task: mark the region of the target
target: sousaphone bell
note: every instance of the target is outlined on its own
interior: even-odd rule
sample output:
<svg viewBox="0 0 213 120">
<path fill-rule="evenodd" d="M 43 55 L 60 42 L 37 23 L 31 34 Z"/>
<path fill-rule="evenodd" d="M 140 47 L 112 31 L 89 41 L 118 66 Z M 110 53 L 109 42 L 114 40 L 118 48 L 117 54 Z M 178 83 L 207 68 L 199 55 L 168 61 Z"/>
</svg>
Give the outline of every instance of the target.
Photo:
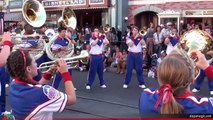
<svg viewBox="0 0 213 120">
<path fill-rule="evenodd" d="M 66 27 L 70 27 L 74 30 L 75 29 L 77 25 L 77 21 L 76 16 L 74 12 L 71 8 L 67 7 L 65 7 L 62 12 L 62 16 L 59 18 L 58 22 L 63 24 L 65 28 Z"/>
<path fill-rule="evenodd" d="M 26 0 L 23 4 L 22 8 L 22 12 L 23 16 L 27 23 L 34 27 L 40 27 L 45 23 L 46 19 L 46 13 L 44 8 L 40 2 L 36 0 Z"/>
</svg>

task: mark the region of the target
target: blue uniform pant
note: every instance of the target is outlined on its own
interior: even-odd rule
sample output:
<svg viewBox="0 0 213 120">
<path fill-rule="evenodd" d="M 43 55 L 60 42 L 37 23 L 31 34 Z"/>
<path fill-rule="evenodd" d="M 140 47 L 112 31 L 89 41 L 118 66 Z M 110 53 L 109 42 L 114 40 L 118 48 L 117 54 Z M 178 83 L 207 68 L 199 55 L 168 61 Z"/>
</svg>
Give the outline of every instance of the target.
<svg viewBox="0 0 213 120">
<path fill-rule="evenodd" d="M 52 84 L 53 87 L 57 89 L 58 89 L 60 83 L 62 78 L 60 74 L 61 73 L 57 73 L 54 77 Z M 46 51 L 40 58 L 36 60 L 37 65 L 38 67 L 41 63 L 51 61 L 53 60 L 49 59 L 46 53 Z M 42 78 L 42 74 L 40 70 L 38 70 L 38 75 L 32 79 L 34 79 L 34 80 L 38 81 Z M 70 74 L 72 73 L 71 70 L 69 70 Z"/>
<path fill-rule="evenodd" d="M 54 78 L 52 82 L 52 87 L 55 87 L 53 88 L 58 89 L 61 81 L 62 79 L 62 77 L 60 73 L 56 73 L 58 74 L 54 75 Z M 70 74 L 71 76 L 72 74 L 72 70 L 70 68 L 68 71 Z"/>
<path fill-rule="evenodd" d="M 200 90 L 200 88 L 204 80 L 205 76 L 206 76 L 204 71 L 202 70 L 200 70 L 200 74 L 196 80 L 195 83 L 195 88 L 198 90 Z M 208 77 L 208 81 L 209 91 L 213 91 L 213 80 L 209 78 Z M 213 65 L 213 62 L 210 64 Z"/>
<path fill-rule="evenodd" d="M 125 80 L 124 84 L 128 85 L 130 83 L 132 75 L 132 70 L 135 69 L 137 74 L 137 78 L 139 83 L 139 85 L 143 85 L 144 83 L 143 75 L 142 62 L 142 54 L 140 53 L 133 53 L 129 52 L 127 58 L 127 68 Z"/>
<path fill-rule="evenodd" d="M 105 82 L 103 78 L 103 59 L 102 55 L 90 55 L 90 65 L 89 72 L 88 76 L 87 85 L 91 86 L 93 83 L 95 79 L 96 73 L 97 71 L 98 75 L 100 82 L 100 86 L 105 84 Z"/>
<path fill-rule="evenodd" d="M 1 67 L 0 70 L 0 77 L 1 87 L 1 91 L 0 95 L 1 93 L 0 98 L 0 113 L 5 112 L 6 97 L 6 93 L 5 84 L 10 80 L 10 76 L 8 72 L 6 71 L 5 67 Z"/>
</svg>

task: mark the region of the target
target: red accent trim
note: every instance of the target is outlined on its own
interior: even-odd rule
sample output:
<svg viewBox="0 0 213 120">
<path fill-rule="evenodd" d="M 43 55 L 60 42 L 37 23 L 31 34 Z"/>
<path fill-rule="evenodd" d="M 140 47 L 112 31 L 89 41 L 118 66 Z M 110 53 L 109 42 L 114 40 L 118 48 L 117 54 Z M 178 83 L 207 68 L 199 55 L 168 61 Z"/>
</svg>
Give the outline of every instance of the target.
<svg viewBox="0 0 213 120">
<path fill-rule="evenodd" d="M 185 91 L 182 95 L 178 96 L 175 96 L 175 98 L 186 98 L 190 96 L 193 96 L 191 92 L 189 91 Z"/>
<path fill-rule="evenodd" d="M 30 84 L 26 82 L 19 79 L 20 78 L 15 78 L 14 81 L 15 83 L 20 84 Z M 31 81 L 36 81 L 32 79 L 31 79 Z"/>
<path fill-rule="evenodd" d="M 21 50 L 20 52 L 21 52 L 24 62 L 24 69 L 26 69 L 26 57 L 24 51 Z"/>
<path fill-rule="evenodd" d="M 63 40 L 63 38 L 59 36 L 58 35 L 57 40 Z"/>
<path fill-rule="evenodd" d="M 43 72 L 43 78 L 46 80 L 51 80 L 52 76 L 50 73 L 45 72 L 44 74 Z"/>
<path fill-rule="evenodd" d="M 213 79 L 213 65 L 212 67 L 211 65 L 207 67 L 204 71 L 207 76 L 212 79 Z"/>
<path fill-rule="evenodd" d="M 65 93 L 64 95 L 63 93 L 64 97 L 64 98 L 62 103 L 58 111 L 59 113 L 61 109 L 64 104 L 66 97 Z M 64 110 L 63 108 L 62 112 Z M 68 99 L 68 98 L 67 97 L 67 99 Z M 65 106 L 66 106 L 66 105 L 65 104 Z M 65 107 L 64 106 L 64 108 L 65 108 Z"/>
<path fill-rule="evenodd" d="M 141 52 L 130 52 L 128 53 L 135 54 L 141 54 Z"/>
<path fill-rule="evenodd" d="M 24 35 L 29 35 L 25 30 Z"/>
<path fill-rule="evenodd" d="M 69 72 L 65 72 L 61 74 L 62 77 L 64 81 L 64 83 L 67 81 L 72 81 L 72 78 Z"/>
<path fill-rule="evenodd" d="M 12 42 L 10 41 L 5 41 L 4 40 L 3 45 L 6 45 L 10 47 L 12 46 Z"/>
<path fill-rule="evenodd" d="M 33 115 L 32 116 L 30 119 L 31 119 L 41 110 L 45 107 L 56 102 L 57 101 L 62 97 L 60 96 L 59 98 L 54 101 L 50 103 L 45 106 L 41 107 L 38 111 L 35 111 L 37 112 Z M 25 120 L 37 107 L 41 106 L 39 104 L 35 109 L 28 114 L 26 118 L 25 116 Z M 49 100 L 43 103 L 43 104 L 49 101 L 50 100 L 52 99 L 49 99 Z M 42 105 L 42 104 L 41 103 L 41 105 Z"/>
</svg>

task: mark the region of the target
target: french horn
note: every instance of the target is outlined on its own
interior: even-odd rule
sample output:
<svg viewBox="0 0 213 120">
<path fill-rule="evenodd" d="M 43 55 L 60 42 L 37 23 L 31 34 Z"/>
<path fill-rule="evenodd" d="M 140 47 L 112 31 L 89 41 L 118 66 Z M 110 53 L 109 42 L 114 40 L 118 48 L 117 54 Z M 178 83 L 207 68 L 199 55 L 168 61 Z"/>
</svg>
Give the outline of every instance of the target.
<svg viewBox="0 0 213 120">
<path fill-rule="evenodd" d="M 74 12 L 71 8 L 67 7 L 65 7 L 62 12 L 62 16 L 59 18 L 58 22 L 62 24 L 66 27 L 72 27 L 70 28 L 75 29 L 77 25 L 77 21 L 76 16 Z"/>
<path fill-rule="evenodd" d="M 197 29 L 193 29 L 193 30 L 185 32 L 181 37 L 178 44 L 178 48 L 184 49 L 190 56 L 193 60 L 194 61 L 196 61 L 197 58 L 192 56 L 191 55 L 194 50 L 198 50 L 202 52 L 205 56 L 207 60 L 211 63 L 213 59 L 213 39 L 211 35 L 206 32 L 202 30 Z M 195 69 L 198 69 L 196 73 L 196 77 L 194 78 L 197 78 L 199 74 L 200 73 L 198 68 Z"/>
<path fill-rule="evenodd" d="M 22 8 L 22 12 L 23 16 L 27 23 L 34 27 L 40 27 L 45 23 L 46 19 L 46 12 L 44 8 L 40 2 L 36 0 L 26 0 L 23 4 Z"/>
</svg>

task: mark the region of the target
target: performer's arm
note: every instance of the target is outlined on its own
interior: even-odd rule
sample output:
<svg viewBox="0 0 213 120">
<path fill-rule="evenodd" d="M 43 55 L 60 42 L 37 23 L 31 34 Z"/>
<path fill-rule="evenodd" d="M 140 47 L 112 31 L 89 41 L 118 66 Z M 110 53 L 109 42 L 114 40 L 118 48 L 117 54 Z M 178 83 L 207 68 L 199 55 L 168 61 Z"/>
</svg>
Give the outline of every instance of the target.
<svg viewBox="0 0 213 120">
<path fill-rule="evenodd" d="M 97 43 L 98 42 L 98 38 L 95 40 L 94 41 L 91 37 L 90 40 L 91 41 L 93 42 L 89 43 L 93 46 L 95 46 Z"/>
<path fill-rule="evenodd" d="M 207 77 L 211 79 L 213 79 L 213 66 L 210 65 L 204 70 Z"/>
<path fill-rule="evenodd" d="M 169 37 L 167 37 L 164 42 L 165 45 L 168 45 L 170 41 Z"/>
<path fill-rule="evenodd" d="M 105 37 L 104 42 L 104 44 L 109 44 L 109 40 Z"/>
<path fill-rule="evenodd" d="M 64 81 L 65 88 L 65 92 L 68 98 L 66 105 L 71 105 L 75 103 L 76 101 L 76 96 L 74 88 L 72 81 L 72 79 L 70 73 L 68 71 L 66 62 L 62 59 L 58 59 L 57 62 L 58 63 L 57 70 L 58 71 L 60 72 L 62 77 Z"/>
<path fill-rule="evenodd" d="M 130 47 L 132 47 L 134 43 L 133 42 L 129 37 L 128 37 L 126 41 L 126 44 Z"/>
<path fill-rule="evenodd" d="M 144 39 L 140 39 L 142 40 L 140 42 L 142 46 L 146 48 L 146 43 Z"/>
<path fill-rule="evenodd" d="M 196 66 L 201 69 L 204 70 L 204 71 L 208 78 L 209 77 L 211 79 L 213 79 L 213 66 L 211 66 L 205 57 L 204 54 L 203 54 L 199 51 L 192 51 L 191 56 L 192 58 L 196 58 Z"/>
<path fill-rule="evenodd" d="M 0 56 L 1 60 L 0 61 L 0 67 L 4 66 L 6 63 L 8 57 L 10 53 L 10 49 L 12 45 L 11 40 L 11 36 L 10 38 L 11 34 L 9 32 L 5 32 L 3 35 L 2 41 L 3 45 L 3 48 L 1 49 Z"/>
<path fill-rule="evenodd" d="M 54 74 L 55 74 L 57 69 L 56 66 L 57 65 L 54 65 L 50 67 L 47 71 L 43 73 L 41 80 L 40 79 L 39 84 L 49 84 L 49 82 Z"/>
</svg>

